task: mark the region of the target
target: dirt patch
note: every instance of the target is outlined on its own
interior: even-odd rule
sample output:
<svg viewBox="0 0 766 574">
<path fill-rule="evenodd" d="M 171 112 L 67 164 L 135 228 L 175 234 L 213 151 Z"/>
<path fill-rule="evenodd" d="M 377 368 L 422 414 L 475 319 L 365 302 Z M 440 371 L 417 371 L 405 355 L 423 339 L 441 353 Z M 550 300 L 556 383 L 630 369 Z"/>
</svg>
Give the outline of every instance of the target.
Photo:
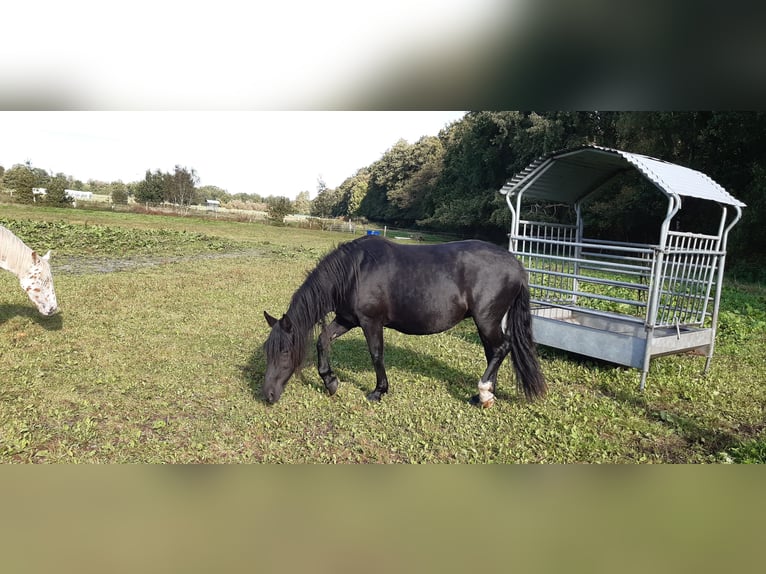
<svg viewBox="0 0 766 574">
<path fill-rule="evenodd" d="M 54 275 L 73 275 L 107 273 L 135 270 L 141 268 L 154 267 L 188 261 L 200 261 L 218 259 L 227 259 L 254 256 L 264 256 L 264 251 L 259 249 L 235 252 L 194 254 L 190 255 L 144 256 L 109 257 L 99 256 L 61 256 L 52 260 L 51 265 Z"/>
</svg>

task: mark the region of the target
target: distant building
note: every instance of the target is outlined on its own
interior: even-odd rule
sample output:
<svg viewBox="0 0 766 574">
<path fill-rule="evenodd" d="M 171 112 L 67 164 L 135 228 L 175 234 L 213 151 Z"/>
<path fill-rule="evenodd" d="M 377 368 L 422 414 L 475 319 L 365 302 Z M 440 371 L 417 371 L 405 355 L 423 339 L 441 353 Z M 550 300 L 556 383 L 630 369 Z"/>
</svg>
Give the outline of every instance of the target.
<svg viewBox="0 0 766 574">
<path fill-rule="evenodd" d="M 220 205 L 220 200 L 208 199 L 206 201 L 206 206 L 208 211 L 216 211 L 219 209 Z"/>
<path fill-rule="evenodd" d="M 65 189 L 65 194 L 69 197 L 75 200 L 92 200 L 93 196 L 93 193 L 84 191 L 76 190 Z M 33 195 L 39 195 L 43 196 L 47 195 L 47 188 L 32 188 Z"/>
<path fill-rule="evenodd" d="M 75 200 L 84 200 L 88 201 L 93 199 L 93 193 L 84 191 L 65 189 L 65 194 Z"/>
</svg>

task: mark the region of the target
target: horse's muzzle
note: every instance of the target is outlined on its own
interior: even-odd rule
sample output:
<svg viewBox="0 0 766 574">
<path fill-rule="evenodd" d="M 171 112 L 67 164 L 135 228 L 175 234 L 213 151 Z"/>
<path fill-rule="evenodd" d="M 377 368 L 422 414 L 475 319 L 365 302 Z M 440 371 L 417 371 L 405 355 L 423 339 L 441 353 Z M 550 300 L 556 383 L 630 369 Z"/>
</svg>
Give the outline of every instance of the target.
<svg viewBox="0 0 766 574">
<path fill-rule="evenodd" d="M 270 404 L 274 404 L 279 401 L 281 394 L 276 389 L 263 389 L 262 393 L 264 400 Z"/>
</svg>

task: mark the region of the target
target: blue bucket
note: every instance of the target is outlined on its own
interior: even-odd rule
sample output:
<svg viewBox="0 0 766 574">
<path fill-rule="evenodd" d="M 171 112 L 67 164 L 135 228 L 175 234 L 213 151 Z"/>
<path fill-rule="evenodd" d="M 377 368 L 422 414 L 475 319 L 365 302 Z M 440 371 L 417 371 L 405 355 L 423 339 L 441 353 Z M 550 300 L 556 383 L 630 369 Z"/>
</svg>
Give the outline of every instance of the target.
<svg viewBox="0 0 766 574">
<path fill-rule="evenodd" d="M 368 235 L 374 235 L 379 236 L 381 232 L 379 231 L 381 230 L 370 230 L 368 229 L 366 233 Z"/>
</svg>

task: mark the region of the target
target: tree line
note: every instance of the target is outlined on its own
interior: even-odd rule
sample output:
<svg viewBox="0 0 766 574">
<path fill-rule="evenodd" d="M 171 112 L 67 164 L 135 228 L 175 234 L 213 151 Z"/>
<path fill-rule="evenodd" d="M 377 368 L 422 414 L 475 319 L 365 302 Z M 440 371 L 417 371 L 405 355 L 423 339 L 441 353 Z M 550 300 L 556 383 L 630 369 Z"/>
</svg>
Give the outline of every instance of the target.
<svg viewBox="0 0 766 574">
<path fill-rule="evenodd" d="M 502 241 L 509 230 L 510 214 L 499 188 L 538 157 L 557 150 L 592 144 L 644 154 L 699 170 L 708 175 L 748 206 L 730 238 L 729 252 L 735 257 L 766 254 L 766 145 L 766 112 L 552 112 L 476 111 L 443 128 L 437 136 L 426 136 L 413 143 L 399 140 L 380 159 L 351 175 L 335 189 L 320 189 L 312 204 L 312 214 L 363 218 L 390 226 L 431 228 Z M 593 232 L 621 239 L 651 240 L 653 231 L 652 213 L 662 208 L 662 197 L 640 179 L 622 178 L 586 207 L 585 217 Z M 706 206 L 690 201 L 684 204 L 683 216 L 686 221 L 705 218 Z M 536 215 L 554 219 L 572 216 L 559 206 L 531 205 L 528 209 L 549 211 Z"/>
<path fill-rule="evenodd" d="M 230 195 L 226 190 L 210 185 L 200 187 L 196 170 L 177 165 L 172 173 L 147 170 L 143 180 L 126 184 L 118 182 L 77 181 L 63 174 L 50 174 L 27 163 L 0 170 L 0 181 L 6 189 L 15 189 L 17 200 L 33 201 L 32 187 L 49 187 L 46 202 L 67 204 L 63 189 L 77 189 L 110 195 L 115 203 L 126 203 L 129 196 L 142 203 L 169 202 L 186 206 L 214 198 L 225 204 L 270 210 L 276 219 L 293 212 L 322 217 L 362 218 L 383 225 L 445 231 L 500 241 L 505 240 L 511 217 L 499 190 L 505 182 L 539 156 L 559 149 L 594 144 L 645 154 L 702 171 L 748 205 L 743 220 L 732 232 L 728 251 L 735 257 L 766 255 L 766 226 L 761 223 L 766 215 L 766 113 L 741 111 L 665 112 L 566 111 L 562 112 L 474 111 L 443 128 L 437 136 L 425 136 L 413 143 L 399 139 L 374 163 L 360 167 L 336 188 L 330 188 L 320 178 L 313 201 L 305 190 L 294 199 L 253 194 Z M 586 220 L 596 232 L 622 239 L 650 240 L 651 213 L 663 201 L 660 195 L 642 188 L 642 182 L 620 179 L 613 184 L 612 193 L 587 204 Z M 529 206 L 542 212 L 542 216 L 555 219 L 569 216 L 561 206 Z M 683 217 L 693 220 L 704 216 L 704 206 L 684 204 Z"/>
<path fill-rule="evenodd" d="M 71 204 L 72 200 L 65 192 L 66 189 L 75 189 L 80 182 L 76 182 L 69 176 L 62 173 L 52 174 L 40 168 L 33 167 L 29 161 L 23 164 L 18 164 L 7 170 L 0 166 L 0 180 L 5 188 L 15 192 L 15 200 L 22 203 L 31 203 L 39 201 L 49 205 L 65 206 Z M 45 196 L 36 197 L 35 190 L 43 187 L 46 191 Z"/>
<path fill-rule="evenodd" d="M 28 162 L 17 164 L 7 170 L 0 165 L 0 189 L 12 195 L 13 200 L 22 203 L 56 206 L 71 206 L 74 200 L 65 193 L 66 189 L 90 192 L 108 196 L 113 204 L 127 204 L 131 199 L 138 203 L 152 205 L 167 203 L 179 206 L 200 205 L 211 199 L 233 208 L 266 211 L 274 221 L 282 221 L 285 215 L 298 212 L 306 214 L 310 213 L 310 196 L 308 191 L 300 192 L 295 200 L 280 196 L 263 196 L 257 193 L 244 193 L 230 194 L 224 189 L 214 185 L 199 186 L 200 179 L 195 169 L 176 164 L 172 172 L 165 172 L 159 169 L 146 170 L 144 180 L 126 183 L 121 181 L 105 182 L 92 179 L 84 182 L 62 173 L 53 174 Z M 34 193 L 36 188 L 46 189 L 45 196 Z"/>
</svg>

